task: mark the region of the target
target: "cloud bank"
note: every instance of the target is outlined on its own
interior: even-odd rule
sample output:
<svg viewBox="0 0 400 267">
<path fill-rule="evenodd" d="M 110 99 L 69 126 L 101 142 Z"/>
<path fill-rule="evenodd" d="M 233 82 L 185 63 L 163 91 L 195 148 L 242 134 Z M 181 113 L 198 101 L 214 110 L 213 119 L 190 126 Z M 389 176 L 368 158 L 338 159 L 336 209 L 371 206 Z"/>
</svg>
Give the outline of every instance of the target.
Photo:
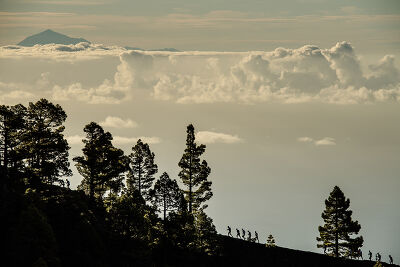
<svg viewBox="0 0 400 267">
<path fill-rule="evenodd" d="M 347 42 L 340 42 L 326 50 L 310 44 L 296 49 L 278 48 L 269 52 L 258 51 L 244 52 L 171 52 L 129 51 L 123 48 L 84 43 L 73 45 L 37 45 L 33 47 L 5 46 L 0 48 L 0 57 L 42 57 L 52 60 L 89 60 L 93 57 L 112 56 L 118 57 L 120 62 L 112 80 L 104 79 L 102 83 L 94 87 L 84 87 L 80 81 L 73 82 L 66 86 L 54 85 L 49 91 L 52 98 L 56 101 L 74 100 L 92 104 L 116 104 L 133 99 L 138 90 L 146 92 L 149 97 L 159 101 L 170 101 L 181 104 L 224 103 L 254 104 L 271 102 L 282 103 L 305 103 L 358 104 L 382 102 L 400 102 L 400 71 L 396 68 L 394 56 L 386 55 L 378 62 L 369 66 L 367 70 L 363 69 L 362 65 L 352 45 Z"/>
</svg>

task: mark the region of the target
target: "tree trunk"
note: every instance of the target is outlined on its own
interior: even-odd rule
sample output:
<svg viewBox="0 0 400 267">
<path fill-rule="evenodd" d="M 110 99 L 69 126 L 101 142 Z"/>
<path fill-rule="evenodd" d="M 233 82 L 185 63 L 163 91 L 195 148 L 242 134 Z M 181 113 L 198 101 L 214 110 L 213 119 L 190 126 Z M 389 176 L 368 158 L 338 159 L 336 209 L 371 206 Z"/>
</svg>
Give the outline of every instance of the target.
<svg viewBox="0 0 400 267">
<path fill-rule="evenodd" d="M 189 213 L 192 214 L 192 157 L 190 157 L 190 161 L 189 174 Z"/>
<path fill-rule="evenodd" d="M 163 204 L 164 208 L 163 206 L 164 209 L 163 210 L 163 217 L 165 222 L 166 216 L 166 208 L 167 210 L 166 198 L 164 194 L 163 199 L 164 204 L 163 202 L 164 206 Z"/>
<path fill-rule="evenodd" d="M 338 201 L 336 197 L 335 203 L 336 207 L 335 205 L 335 230 L 336 228 L 335 237 L 335 257 L 339 257 L 339 253 L 338 249 L 339 251 L 338 236 L 338 218 L 337 203 Z"/>
<path fill-rule="evenodd" d="M 141 196 L 141 167 L 139 162 L 138 177 L 138 187 L 139 193 Z"/>
</svg>

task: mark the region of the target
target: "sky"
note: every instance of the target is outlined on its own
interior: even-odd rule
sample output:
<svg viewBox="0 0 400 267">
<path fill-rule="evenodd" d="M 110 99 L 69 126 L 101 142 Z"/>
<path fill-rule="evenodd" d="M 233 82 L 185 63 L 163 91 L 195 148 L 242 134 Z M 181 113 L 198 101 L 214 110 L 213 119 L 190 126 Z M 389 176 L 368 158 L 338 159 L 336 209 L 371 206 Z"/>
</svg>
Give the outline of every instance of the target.
<svg viewBox="0 0 400 267">
<path fill-rule="evenodd" d="M 207 209 L 219 232 L 225 234 L 227 226 L 259 232 L 262 243 L 272 233 L 279 246 L 317 252 L 316 243 L 324 202 L 336 184 L 350 200 L 354 219 L 359 221 L 364 241 L 363 251 L 381 252 L 386 262 L 390 253 L 398 263 L 400 259 L 400 193 L 400 64 L 400 0 L 329 1 L 322 0 L 274 1 L 223 1 L 159 0 L 137 1 L 44 1 L 0 0 L 0 104 L 28 103 L 43 97 L 61 105 L 68 114 L 65 134 L 71 147 L 70 157 L 81 155 L 83 127 L 91 121 L 97 122 L 114 135 L 114 145 L 128 153 L 138 138 L 142 138 L 155 153 L 160 175 L 165 171 L 177 179 L 179 161 L 185 147 L 186 126 L 193 122 L 198 141 L 207 145 L 204 157 L 212 168 L 210 178 L 214 195 Z M 24 38 L 47 29 L 89 40 L 91 44 L 20 47 L 15 45 Z M 182 52 L 128 51 L 125 46 L 145 48 L 176 48 Z M 70 179 L 73 187 L 82 180 L 73 165 L 74 176 Z"/>
</svg>

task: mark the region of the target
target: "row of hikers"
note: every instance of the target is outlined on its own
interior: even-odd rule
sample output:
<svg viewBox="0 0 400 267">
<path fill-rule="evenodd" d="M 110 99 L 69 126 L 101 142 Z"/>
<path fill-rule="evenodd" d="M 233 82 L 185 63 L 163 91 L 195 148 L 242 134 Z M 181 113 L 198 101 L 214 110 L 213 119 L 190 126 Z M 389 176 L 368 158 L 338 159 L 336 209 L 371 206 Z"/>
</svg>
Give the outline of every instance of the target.
<svg viewBox="0 0 400 267">
<path fill-rule="evenodd" d="M 253 239 L 250 231 L 247 231 L 247 240 L 246 237 L 246 231 L 242 228 L 241 231 L 237 228 L 236 229 L 236 238 L 255 242 L 256 240 L 259 244 L 259 240 L 257 231 L 255 231 L 255 236 Z M 357 249 L 359 250 L 355 252 L 351 250 L 350 253 L 350 257 L 353 258 L 357 259 L 359 258 L 363 259 L 363 257 L 361 249 Z M 375 254 L 375 259 L 377 262 L 381 262 L 382 257 L 380 253 L 379 252 Z M 231 226 L 227 226 L 228 236 L 233 237 L 232 232 Z M 372 256 L 373 256 L 372 252 L 369 250 L 368 254 L 370 262 L 372 260 Z M 391 255 L 388 255 L 390 264 L 393 264 L 393 259 Z M 326 254 L 327 245 L 323 244 L 324 254 Z"/>
<path fill-rule="evenodd" d="M 375 259 L 377 262 L 381 262 L 382 257 L 380 253 L 378 252 L 377 254 L 376 252 Z M 393 257 L 390 255 L 388 255 L 389 260 L 390 264 L 393 264 Z M 368 253 L 369 257 L 370 262 L 372 259 L 372 255 L 373 255 L 371 251 L 370 252 L 370 249 Z M 361 256 L 362 258 L 362 255 Z"/>
<path fill-rule="evenodd" d="M 253 239 L 252 237 L 252 233 L 249 231 L 247 231 L 247 240 L 246 237 L 246 231 L 243 229 L 242 228 L 240 233 L 240 231 L 237 227 L 236 230 L 236 238 L 237 238 L 254 242 L 257 241 L 259 244 L 259 240 L 257 231 L 255 231 L 255 235 Z M 228 236 L 233 237 L 231 227 L 229 226 L 227 227 L 228 235 Z"/>
<path fill-rule="evenodd" d="M 359 249 L 356 252 L 352 250 L 350 250 L 350 258 L 359 259 L 359 258 L 363 259 L 363 255 L 361 249 Z M 375 259 L 377 262 L 381 262 L 382 257 L 380 253 L 379 252 L 375 254 Z M 369 250 L 368 254 L 370 262 L 371 260 L 372 262 L 373 253 Z M 390 264 L 393 264 L 393 257 L 390 255 L 388 255 L 389 260 Z M 326 248 L 327 248 L 325 244 L 323 246 L 324 250 L 324 254 L 326 254 Z"/>
</svg>

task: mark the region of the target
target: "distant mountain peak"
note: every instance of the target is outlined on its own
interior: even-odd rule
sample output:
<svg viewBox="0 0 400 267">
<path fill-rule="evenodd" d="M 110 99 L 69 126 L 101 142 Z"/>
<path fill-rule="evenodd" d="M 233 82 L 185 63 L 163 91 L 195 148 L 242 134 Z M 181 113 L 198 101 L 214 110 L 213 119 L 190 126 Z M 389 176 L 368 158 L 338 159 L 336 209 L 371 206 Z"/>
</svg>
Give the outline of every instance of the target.
<svg viewBox="0 0 400 267">
<path fill-rule="evenodd" d="M 86 42 L 91 43 L 85 39 L 81 38 L 73 38 L 63 34 L 54 31 L 50 29 L 48 29 L 44 31 L 26 38 L 17 45 L 26 46 L 33 46 L 37 44 L 42 44 L 40 45 L 53 43 L 56 44 L 65 44 L 63 45 L 76 44 L 82 42 Z"/>
</svg>

